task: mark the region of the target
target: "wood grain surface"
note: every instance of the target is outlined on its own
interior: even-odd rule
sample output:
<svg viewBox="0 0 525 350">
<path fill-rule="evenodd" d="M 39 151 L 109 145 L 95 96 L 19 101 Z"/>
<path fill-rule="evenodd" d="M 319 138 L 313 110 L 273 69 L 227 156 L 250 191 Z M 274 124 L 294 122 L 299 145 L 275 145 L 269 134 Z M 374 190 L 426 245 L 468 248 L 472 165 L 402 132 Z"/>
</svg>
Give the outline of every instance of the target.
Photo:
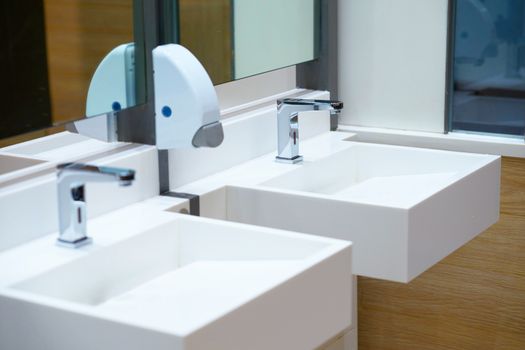
<svg viewBox="0 0 525 350">
<path fill-rule="evenodd" d="M 92 76 L 101 60 L 116 46 L 133 41 L 133 23 L 132 0 L 44 0 L 47 51 L 51 97 L 52 116 L 55 123 L 80 118 L 85 115 L 85 104 L 89 85 Z"/>
<path fill-rule="evenodd" d="M 201 62 L 207 71 L 215 85 L 233 80 L 233 72 L 232 5 L 230 0 L 179 0 L 180 22 L 180 40 L 181 44 L 189 49 Z"/>
<path fill-rule="evenodd" d="M 483 350 L 488 349 L 525 350 L 525 159 L 504 158 L 502 163 L 501 214 L 499 222 L 410 283 L 404 284 L 381 281 L 367 278 L 358 278 L 358 325 L 360 350 L 375 349 L 386 350 L 409 349 L 428 350 L 432 349 Z"/>
</svg>

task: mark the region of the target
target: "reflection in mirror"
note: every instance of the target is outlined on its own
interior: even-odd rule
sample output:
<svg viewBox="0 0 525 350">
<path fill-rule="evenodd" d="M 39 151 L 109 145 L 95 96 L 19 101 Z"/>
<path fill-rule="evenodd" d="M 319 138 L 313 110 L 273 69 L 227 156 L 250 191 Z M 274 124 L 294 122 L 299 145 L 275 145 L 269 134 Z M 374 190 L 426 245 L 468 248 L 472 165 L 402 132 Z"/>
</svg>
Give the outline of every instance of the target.
<svg viewBox="0 0 525 350">
<path fill-rule="evenodd" d="M 171 0 L 178 2 L 178 19 L 173 26 L 172 33 L 168 33 L 168 37 L 179 38 L 180 44 L 192 51 L 203 64 L 215 85 L 315 59 L 318 54 L 317 40 L 320 11 L 320 3 L 316 0 L 212 0 Z"/>
<path fill-rule="evenodd" d="M 144 99 L 144 54 L 142 34 L 134 26 L 134 9 L 139 1 L 133 0 L 27 0 L 3 2 L 0 14 L 0 39 L 3 44 L 0 48 L 0 75 L 3 79 L 0 92 L 0 102 L 3 109 L 0 126 L 0 139 L 56 125 L 89 115 L 97 115 L 143 103 Z M 37 137 L 47 134 L 43 131 L 32 134 Z"/>
<path fill-rule="evenodd" d="M 129 43 L 120 45 L 113 49 L 109 53 L 99 64 L 92 78 L 90 83 L 86 101 L 86 116 L 90 117 L 99 115 L 111 110 L 116 111 L 135 105 L 135 82 L 134 43 Z"/>
</svg>

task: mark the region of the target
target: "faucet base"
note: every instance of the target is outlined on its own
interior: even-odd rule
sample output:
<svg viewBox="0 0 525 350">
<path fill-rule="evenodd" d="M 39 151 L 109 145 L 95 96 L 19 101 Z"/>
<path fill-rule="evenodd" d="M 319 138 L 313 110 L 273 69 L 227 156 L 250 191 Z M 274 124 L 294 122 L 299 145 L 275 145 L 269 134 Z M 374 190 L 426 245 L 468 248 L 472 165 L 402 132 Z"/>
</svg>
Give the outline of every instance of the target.
<svg viewBox="0 0 525 350">
<path fill-rule="evenodd" d="M 280 163 L 293 164 L 301 163 L 303 161 L 303 157 L 299 155 L 292 158 L 287 158 L 276 156 L 275 161 Z"/>
<path fill-rule="evenodd" d="M 56 244 L 59 246 L 69 248 L 73 248 L 73 249 L 81 247 L 92 243 L 92 238 L 90 237 L 85 237 L 75 241 L 71 242 L 59 239 L 57 239 Z"/>
</svg>

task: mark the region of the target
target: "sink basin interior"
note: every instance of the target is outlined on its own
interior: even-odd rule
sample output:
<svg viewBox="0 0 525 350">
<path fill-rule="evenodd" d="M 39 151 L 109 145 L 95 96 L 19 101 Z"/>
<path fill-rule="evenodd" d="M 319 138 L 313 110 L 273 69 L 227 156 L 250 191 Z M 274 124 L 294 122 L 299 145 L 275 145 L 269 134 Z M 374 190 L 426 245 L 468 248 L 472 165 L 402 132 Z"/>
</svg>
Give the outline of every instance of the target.
<svg viewBox="0 0 525 350">
<path fill-rule="evenodd" d="M 348 240 L 348 237 L 330 235 L 334 232 L 323 230 L 326 226 L 323 220 L 313 220 L 312 216 L 304 218 L 304 211 L 297 205 L 310 203 L 315 204 L 315 200 L 304 197 L 289 196 L 277 192 L 234 186 L 225 186 L 200 196 L 200 216 L 220 220 L 304 233 L 333 238 Z M 187 213 L 187 203 L 177 205 L 167 210 L 169 211 Z M 293 205 L 288 205 L 290 199 L 296 200 Z"/>
<path fill-rule="evenodd" d="M 31 166 L 39 164 L 44 163 L 44 161 L 35 159 L 15 156 L 5 155 L 0 155 L 0 175 L 30 167 Z"/>
<path fill-rule="evenodd" d="M 257 278 L 257 267 L 263 263 L 267 266 L 266 272 L 271 270 L 272 263 L 276 263 L 282 271 L 286 271 L 287 267 L 294 268 L 298 261 L 308 258 L 326 247 L 328 243 L 313 239 L 299 239 L 295 236 L 263 232 L 259 229 L 208 220 L 196 220 L 190 217 L 182 216 L 175 221 L 158 227 L 111 246 L 103 248 L 79 259 L 33 278 L 16 284 L 12 288 L 53 298 L 95 306 L 100 306 L 120 296 L 131 298 L 125 294 L 137 289 L 134 298 L 143 294 L 144 298 L 139 297 L 138 304 L 145 302 L 157 293 L 159 286 L 169 290 L 169 285 L 183 284 L 187 291 L 196 285 L 202 286 L 220 275 L 217 266 L 230 272 L 234 278 L 242 275 L 241 271 L 249 266 L 253 268 L 253 279 Z M 201 280 L 189 278 L 190 270 L 201 276 Z M 211 294 L 214 287 L 209 285 Z M 140 290 L 141 286 L 151 285 Z M 187 293 L 179 289 L 182 294 Z"/>
<path fill-rule="evenodd" d="M 480 162 L 480 156 L 423 149 L 360 143 L 354 143 L 351 147 L 315 162 L 306 161 L 295 170 L 260 184 L 268 187 L 330 195 L 360 195 L 355 187 L 362 187 L 363 191 L 377 192 L 384 196 L 386 191 L 394 191 L 400 195 L 416 191 L 420 193 L 434 184 L 438 186 L 447 182 L 459 172 L 467 171 L 474 165 Z"/>
</svg>

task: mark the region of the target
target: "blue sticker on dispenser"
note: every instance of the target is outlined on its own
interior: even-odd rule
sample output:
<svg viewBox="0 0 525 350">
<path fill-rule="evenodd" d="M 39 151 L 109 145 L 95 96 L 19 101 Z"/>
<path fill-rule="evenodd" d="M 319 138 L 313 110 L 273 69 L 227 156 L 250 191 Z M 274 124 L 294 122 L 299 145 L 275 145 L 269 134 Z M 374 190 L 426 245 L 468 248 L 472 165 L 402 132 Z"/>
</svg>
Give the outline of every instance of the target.
<svg viewBox="0 0 525 350">
<path fill-rule="evenodd" d="M 164 106 L 161 111 L 162 111 L 162 115 L 167 118 L 171 117 L 172 113 L 172 111 L 170 107 L 166 106 Z"/>
<path fill-rule="evenodd" d="M 120 111 L 121 109 L 121 105 L 118 101 L 114 101 L 116 102 L 113 102 L 112 106 L 112 110 L 115 111 Z"/>
</svg>

